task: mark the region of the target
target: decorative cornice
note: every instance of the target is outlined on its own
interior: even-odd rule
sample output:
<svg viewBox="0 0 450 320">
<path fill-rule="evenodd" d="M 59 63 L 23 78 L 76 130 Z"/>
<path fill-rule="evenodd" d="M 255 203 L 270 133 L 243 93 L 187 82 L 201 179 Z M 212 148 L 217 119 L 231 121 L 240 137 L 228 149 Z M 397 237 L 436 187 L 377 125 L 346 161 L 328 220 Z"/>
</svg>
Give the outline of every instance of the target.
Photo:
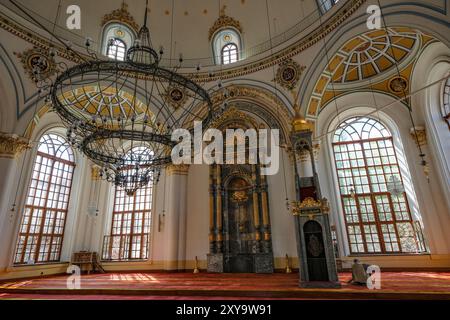
<svg viewBox="0 0 450 320">
<path fill-rule="evenodd" d="M 219 18 L 215 21 L 213 25 L 209 30 L 208 40 L 211 41 L 212 38 L 217 31 L 225 28 L 230 27 L 235 29 L 239 31 L 239 33 L 242 33 L 242 29 L 241 25 L 239 21 L 233 18 L 226 15 L 225 12 L 226 6 L 224 5 L 221 10 Z"/>
<path fill-rule="evenodd" d="M 235 68 L 231 68 L 216 72 L 211 76 L 210 72 L 199 73 L 194 77 L 194 81 L 207 82 L 232 78 L 250 74 L 271 67 L 295 56 L 317 43 L 330 33 L 337 28 L 363 4 L 367 0 L 351 0 L 344 5 L 321 26 L 317 27 L 315 31 L 305 36 L 287 48 L 283 49 L 264 59 L 256 62 L 245 64 Z M 0 18 L 0 27 L 22 39 L 29 42 L 34 45 L 43 48 L 47 48 L 51 45 L 47 39 L 21 27 L 3 15 Z M 82 61 L 77 57 L 68 53 L 62 46 L 53 45 L 58 48 L 57 53 L 59 56 L 79 64 Z"/>
<path fill-rule="evenodd" d="M 292 204 L 292 214 L 295 215 L 300 215 L 304 213 L 305 213 L 309 215 L 312 213 L 308 211 L 310 210 L 319 209 L 320 213 L 327 214 L 329 213 L 330 209 L 328 200 L 325 198 L 320 199 L 322 200 L 315 200 L 311 197 L 307 197 L 301 202 L 297 201 L 293 201 Z"/>
<path fill-rule="evenodd" d="M 136 33 L 138 32 L 140 27 L 139 26 L 135 21 L 133 16 L 129 13 L 128 9 L 128 5 L 124 2 L 122 2 L 121 8 L 113 10 L 111 13 L 105 15 L 102 19 L 101 25 L 102 27 L 111 22 L 118 22 L 123 23 L 131 27 Z"/>
<path fill-rule="evenodd" d="M 189 170 L 189 165 L 185 164 L 177 165 L 171 164 L 166 166 L 166 171 L 168 176 L 175 175 L 187 175 Z"/>
<path fill-rule="evenodd" d="M 0 158 L 9 158 L 13 159 L 25 150 L 31 147 L 29 140 L 14 134 L 0 133 Z"/>
</svg>

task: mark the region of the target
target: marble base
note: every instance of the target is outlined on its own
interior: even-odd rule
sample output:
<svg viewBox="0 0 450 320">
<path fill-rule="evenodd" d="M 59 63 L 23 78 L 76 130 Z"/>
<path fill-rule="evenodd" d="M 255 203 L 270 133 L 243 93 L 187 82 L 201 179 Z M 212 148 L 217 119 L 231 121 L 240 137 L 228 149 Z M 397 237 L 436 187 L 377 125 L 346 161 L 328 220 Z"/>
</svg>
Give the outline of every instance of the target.
<svg viewBox="0 0 450 320">
<path fill-rule="evenodd" d="M 272 254 L 255 254 L 254 259 L 254 263 L 255 273 L 273 273 L 274 271 L 273 257 Z"/>
<path fill-rule="evenodd" d="M 224 271 L 223 265 L 224 267 L 223 258 L 223 254 L 207 254 L 207 272 L 218 273 L 223 273 Z"/>
</svg>

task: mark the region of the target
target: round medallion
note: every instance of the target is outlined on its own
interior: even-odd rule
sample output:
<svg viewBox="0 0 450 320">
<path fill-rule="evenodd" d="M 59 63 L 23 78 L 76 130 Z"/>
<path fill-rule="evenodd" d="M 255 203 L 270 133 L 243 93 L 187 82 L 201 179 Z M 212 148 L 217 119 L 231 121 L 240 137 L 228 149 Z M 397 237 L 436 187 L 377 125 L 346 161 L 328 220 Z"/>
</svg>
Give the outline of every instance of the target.
<svg viewBox="0 0 450 320">
<path fill-rule="evenodd" d="M 230 34 L 225 34 L 223 37 L 223 41 L 227 42 L 231 42 L 232 38 Z"/>
<path fill-rule="evenodd" d="M 392 78 L 389 82 L 389 90 L 394 93 L 397 94 L 407 91 L 408 85 L 408 81 L 406 78 L 399 76 Z"/>
<path fill-rule="evenodd" d="M 179 101 L 180 103 L 183 99 L 184 94 L 183 93 L 180 89 L 176 88 L 175 88 L 171 90 L 170 95 L 171 100 L 178 103 Z"/>
<path fill-rule="evenodd" d="M 125 35 L 124 31 L 120 29 L 116 29 L 115 31 L 115 35 L 120 38 L 123 38 Z"/>
<path fill-rule="evenodd" d="M 32 70 L 34 70 L 38 71 L 42 74 L 46 73 L 48 72 L 50 68 L 50 64 L 46 56 L 36 53 L 29 55 L 27 62 L 28 67 Z"/>
<path fill-rule="evenodd" d="M 282 80 L 286 82 L 290 82 L 294 80 L 296 77 L 296 75 L 297 71 L 292 67 L 290 66 L 286 66 L 282 71 Z"/>
</svg>

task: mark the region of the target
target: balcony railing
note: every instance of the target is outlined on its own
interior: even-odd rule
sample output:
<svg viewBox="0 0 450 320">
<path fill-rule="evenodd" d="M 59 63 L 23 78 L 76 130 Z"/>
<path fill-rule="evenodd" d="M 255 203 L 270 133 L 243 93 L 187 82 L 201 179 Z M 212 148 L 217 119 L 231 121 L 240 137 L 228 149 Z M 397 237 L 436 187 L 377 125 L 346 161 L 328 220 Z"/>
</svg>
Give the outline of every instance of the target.
<svg viewBox="0 0 450 320">
<path fill-rule="evenodd" d="M 121 261 L 140 260 L 144 260 L 148 258 L 149 244 L 149 236 L 148 232 L 143 234 L 109 235 L 104 236 L 102 250 L 102 261 Z"/>
</svg>

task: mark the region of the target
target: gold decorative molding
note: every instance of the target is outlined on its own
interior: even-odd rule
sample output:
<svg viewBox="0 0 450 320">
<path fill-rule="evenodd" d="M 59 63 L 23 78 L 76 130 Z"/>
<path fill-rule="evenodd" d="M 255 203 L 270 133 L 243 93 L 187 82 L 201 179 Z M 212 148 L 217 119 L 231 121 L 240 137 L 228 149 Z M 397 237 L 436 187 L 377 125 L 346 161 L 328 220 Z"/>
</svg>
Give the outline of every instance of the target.
<svg viewBox="0 0 450 320">
<path fill-rule="evenodd" d="M 217 31 L 225 28 L 230 27 L 235 29 L 239 31 L 239 33 L 242 33 L 242 28 L 240 22 L 233 18 L 226 15 L 225 13 L 226 5 L 224 5 L 220 11 L 220 15 L 219 18 L 215 21 L 213 25 L 209 30 L 208 40 L 211 41 L 212 38 Z"/>
<path fill-rule="evenodd" d="M 185 164 L 177 165 L 171 164 L 167 166 L 166 167 L 166 171 L 168 176 L 175 175 L 187 175 L 189 170 L 189 165 Z"/>
<path fill-rule="evenodd" d="M 231 196 L 231 200 L 234 202 L 241 203 L 245 202 L 248 200 L 248 196 L 246 191 L 244 190 L 236 190 L 238 191 L 234 191 Z"/>
<path fill-rule="evenodd" d="M 27 149 L 31 147 L 28 139 L 19 136 L 14 134 L 0 133 L 0 158 L 8 158 L 13 159 L 17 157 L 21 153 Z"/>
<path fill-rule="evenodd" d="M 101 25 L 102 27 L 111 22 L 118 22 L 123 23 L 131 27 L 134 31 L 138 32 L 140 28 L 138 24 L 135 21 L 133 16 L 129 13 L 128 9 L 128 5 L 124 2 L 122 2 L 121 8 L 113 10 L 111 13 L 105 15 L 102 19 Z"/>
<path fill-rule="evenodd" d="M 426 145 L 427 143 L 427 135 L 425 127 L 419 126 L 415 126 L 417 127 L 412 127 L 410 130 L 410 134 L 413 140 L 415 141 L 416 145 L 420 146 L 421 147 Z M 417 134 L 417 138 L 416 136 Z"/>
<path fill-rule="evenodd" d="M 220 129 L 229 122 L 229 121 L 234 120 L 234 121 L 239 120 L 250 126 L 252 128 L 257 130 L 258 126 L 254 119 L 245 113 L 240 111 L 234 106 L 232 106 L 227 109 L 219 118 L 214 120 L 211 124 L 210 127 Z"/>
<path fill-rule="evenodd" d="M 320 212 L 324 214 L 328 214 L 330 210 L 329 203 L 327 199 L 326 198 L 322 198 L 322 200 L 315 200 L 310 197 L 306 197 L 302 202 L 296 201 L 292 201 L 292 207 L 291 211 L 294 216 L 299 215 L 301 215 L 304 210 L 308 215 L 312 215 L 313 214 L 309 212 L 306 210 L 316 209 L 320 209 Z"/>
</svg>

